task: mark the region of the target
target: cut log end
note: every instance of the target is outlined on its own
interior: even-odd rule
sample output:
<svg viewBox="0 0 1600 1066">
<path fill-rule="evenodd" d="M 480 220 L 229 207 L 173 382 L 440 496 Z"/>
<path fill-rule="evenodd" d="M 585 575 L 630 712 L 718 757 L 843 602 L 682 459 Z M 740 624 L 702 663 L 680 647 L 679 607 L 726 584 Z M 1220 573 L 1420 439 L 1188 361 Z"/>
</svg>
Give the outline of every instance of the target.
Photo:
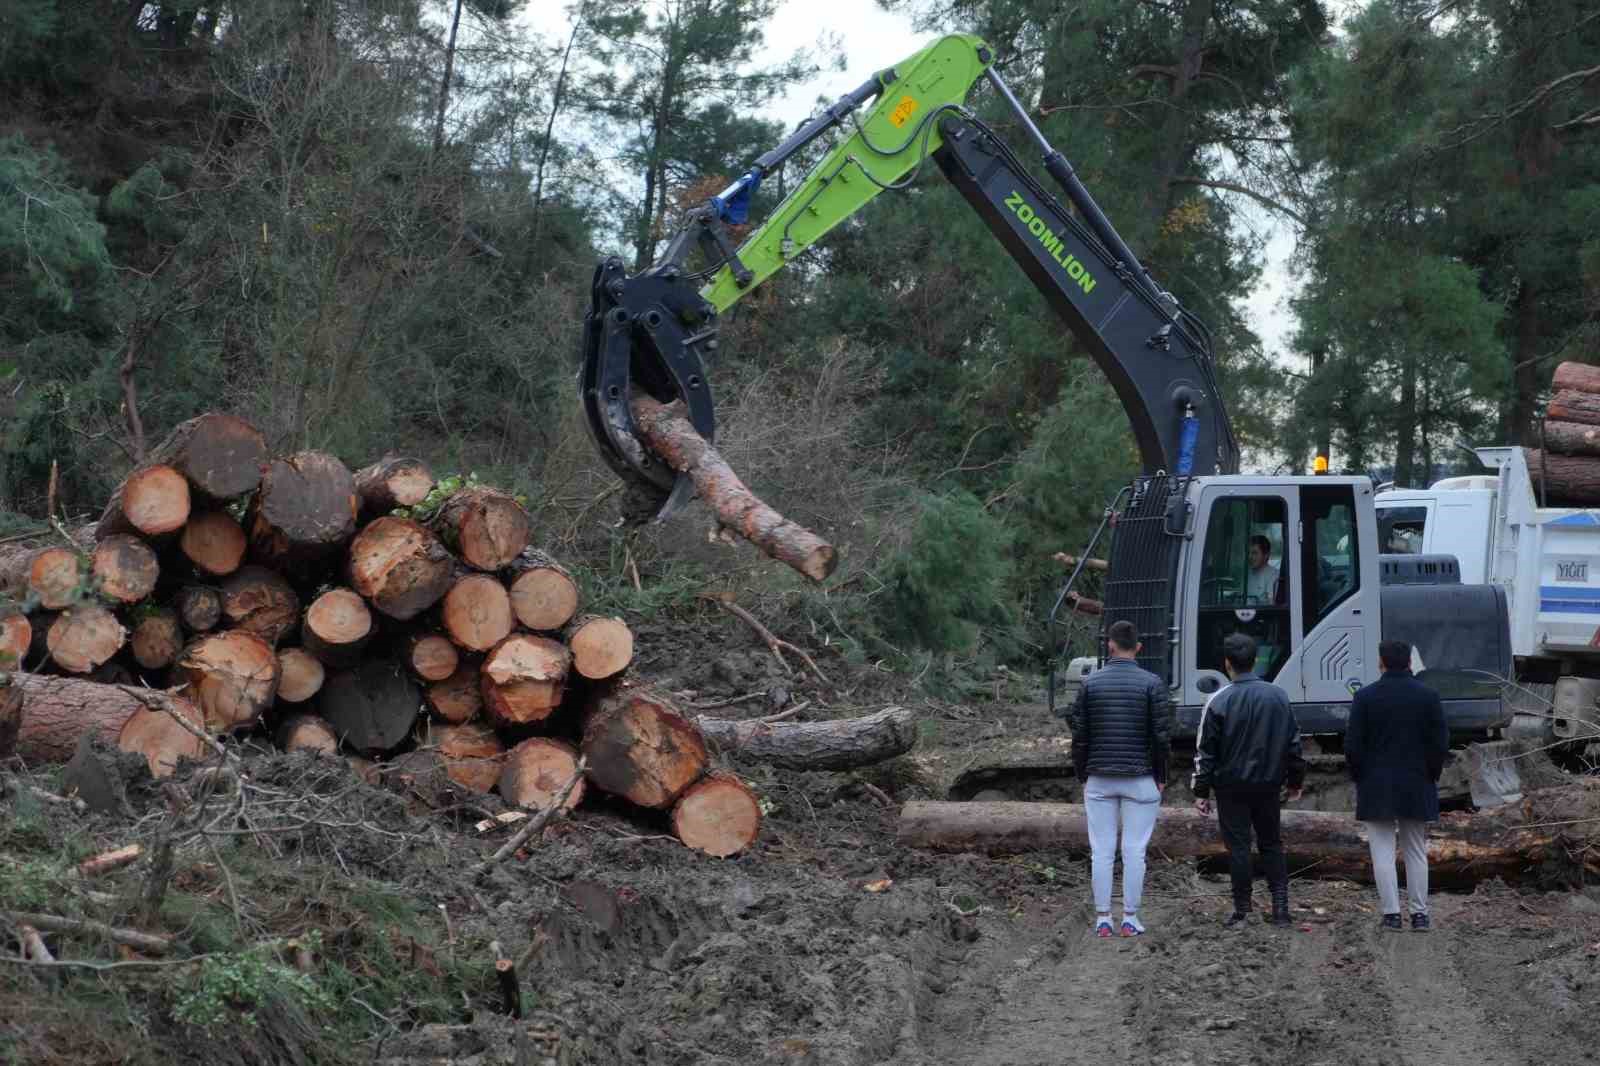
<svg viewBox="0 0 1600 1066">
<path fill-rule="evenodd" d="M 33 639 L 33 627 L 28 617 L 18 611 L 0 617 L 0 672 L 19 668 L 26 661 Z"/>
<path fill-rule="evenodd" d="M 184 527 L 179 539 L 180 549 L 201 573 L 221 577 L 233 574 L 242 565 L 247 549 L 247 539 L 242 528 L 234 518 L 224 511 L 205 511 L 192 517 Z"/>
<path fill-rule="evenodd" d="M 49 610 L 60 610 L 71 606 L 79 597 L 85 574 L 80 573 L 79 554 L 65 547 L 49 547 L 37 551 L 32 557 L 28 569 L 27 587 L 42 608 Z"/>
<path fill-rule="evenodd" d="M 286 752 L 307 751 L 333 755 L 337 753 L 339 746 L 338 739 L 330 725 L 315 715 L 303 714 L 288 718 L 279 727 L 276 734 L 276 741 L 279 747 Z"/>
<path fill-rule="evenodd" d="M 510 635 L 515 623 L 507 591 L 498 579 L 488 574 L 469 573 L 456 580 L 444 598 L 441 619 L 445 631 L 457 645 L 471 651 L 487 651 Z"/>
<path fill-rule="evenodd" d="M 101 540 L 91 554 L 91 571 L 103 596 L 124 604 L 133 604 L 145 599 L 155 588 L 160 570 L 156 554 L 144 541 L 130 534 L 114 534 Z"/>
<path fill-rule="evenodd" d="M 436 719 L 448 723 L 464 723 L 476 717 L 483 709 L 479 669 L 475 664 L 462 663 L 450 677 L 426 686 L 425 701 Z"/>
<path fill-rule="evenodd" d="M 705 742 L 697 726 L 664 699 L 643 689 L 633 688 L 602 698 L 585 723 L 581 752 L 588 761 L 588 778 L 598 787 L 646 808 L 664 809 L 705 772 L 708 760 Z"/>
<path fill-rule="evenodd" d="M 97 605 L 84 603 L 65 610 L 50 624 L 46 642 L 52 660 L 68 673 L 87 674 L 109 661 L 123 646 L 127 637 L 127 632 L 111 611 Z"/>
<path fill-rule="evenodd" d="M 410 735 L 421 705 L 421 692 L 409 675 L 397 664 L 379 660 L 369 660 L 356 668 L 332 674 L 326 680 L 317 700 L 318 711 L 344 743 L 356 752 L 369 755 L 387 754 L 398 748 Z"/>
<path fill-rule="evenodd" d="M 214 629 L 221 619 L 223 602 L 222 595 L 219 590 L 204 586 L 187 586 L 178 593 L 174 603 L 184 627 L 194 633 L 203 633 Z"/>
<path fill-rule="evenodd" d="M 493 648 L 486 657 L 480 671 L 483 702 L 490 719 L 500 726 L 514 726 L 543 721 L 560 705 L 570 664 L 570 651 L 557 640 L 515 632 Z"/>
<path fill-rule="evenodd" d="M 435 480 L 429 467 L 422 460 L 413 458 L 389 457 L 355 472 L 354 481 L 364 514 L 379 515 L 398 507 L 410 507 L 422 502 L 433 488 Z"/>
<path fill-rule="evenodd" d="M 373 633 L 373 619 L 365 601 L 355 591 L 344 588 L 332 588 L 318 596 L 307 610 L 302 631 L 302 642 L 305 649 L 326 664 L 336 666 L 353 664 Z"/>
<path fill-rule="evenodd" d="M 244 630 L 232 630 L 206 636 L 190 646 L 179 660 L 178 666 L 190 683 L 190 694 L 200 706 L 208 728 L 215 733 L 246 729 L 254 725 L 275 697 L 280 679 L 278 660 L 271 646 L 259 636 Z"/>
<path fill-rule="evenodd" d="M 576 615 L 579 599 L 578 585 L 568 572 L 543 553 L 528 549 L 521 553 L 509 568 L 513 575 L 509 583 L 509 593 L 514 613 L 522 626 L 535 631 L 558 631 Z"/>
<path fill-rule="evenodd" d="M 567 642 L 572 654 L 573 666 L 577 673 L 590 680 L 601 680 L 613 677 L 627 668 L 632 661 L 634 648 L 632 631 L 621 618 L 592 616 L 578 620 L 568 629 Z"/>
<path fill-rule="evenodd" d="M 179 471 L 165 464 L 154 464 L 137 469 L 127 476 L 109 501 L 95 531 L 97 539 L 125 532 L 155 538 L 165 536 L 183 527 L 190 517 L 191 499 L 188 482 Z"/>
<path fill-rule="evenodd" d="M 434 534 L 421 524 L 404 518 L 384 516 L 366 525 L 355 537 L 350 546 L 349 571 L 352 586 L 382 613 L 398 620 L 407 620 L 438 603 L 452 585 L 454 563 L 447 550 Z"/>
<path fill-rule="evenodd" d="M 528 546 L 530 527 L 528 515 L 517 501 L 505 493 L 482 487 L 471 487 L 455 492 L 441 505 L 436 520 L 446 540 L 455 546 L 460 556 L 468 565 L 483 571 L 497 571 L 509 565 Z"/>
<path fill-rule="evenodd" d="M 181 623 L 177 613 L 171 609 L 157 608 L 140 615 L 129 639 L 129 645 L 136 662 L 146 670 L 159 670 L 170 666 L 182 651 L 184 639 Z"/>
<path fill-rule="evenodd" d="M 578 752 L 570 745 L 554 738 L 534 737 L 520 742 L 506 754 L 498 784 L 501 796 L 512 805 L 530 810 L 547 808 L 565 784 L 572 777 L 578 762 Z M 564 804 L 568 809 L 577 807 L 582 801 L 584 784 L 581 778 L 569 794 Z"/>
<path fill-rule="evenodd" d="M 152 452 L 152 460 L 171 466 L 182 473 L 199 495 L 214 501 L 229 500 L 254 490 L 260 482 L 262 469 L 268 454 L 265 440 L 259 431 L 244 420 L 231 415 L 213 412 L 199 416 L 176 427 L 168 438 Z"/>
<path fill-rule="evenodd" d="M 320 563 L 348 544 L 356 529 L 358 505 L 352 473 L 333 455 L 316 451 L 307 451 L 271 461 L 251 505 L 248 523 L 251 555 L 262 563 L 279 567 Z"/>
<path fill-rule="evenodd" d="M 429 732 L 429 746 L 437 750 L 444 762 L 446 774 L 450 779 L 463 787 L 479 793 L 488 793 L 494 789 L 501 776 L 506 749 L 494 730 L 481 723 L 433 725 Z"/>
<path fill-rule="evenodd" d="M 167 696 L 162 707 L 142 706 L 128 717 L 119 734 L 118 746 L 121 750 L 138 753 L 145 757 L 152 775 L 159 779 L 171 775 L 183 759 L 199 761 L 207 757 L 207 747 L 195 731 L 203 730 L 204 721 L 200 710 L 187 700 Z M 173 718 L 174 714 L 181 716 L 190 728 L 186 729 Z"/>
<path fill-rule="evenodd" d="M 726 857 L 748 849 L 758 840 L 761 824 L 760 803 L 753 791 L 741 780 L 729 774 L 709 774 L 686 789 L 673 807 L 672 822 L 674 834 L 687 846 L 716 857 Z"/>
<path fill-rule="evenodd" d="M 419 634 L 411 637 L 408 642 L 406 658 L 407 664 L 420 679 L 429 682 L 437 682 L 447 680 L 455 673 L 459 664 L 459 654 L 454 644 L 447 638 L 438 634 Z"/>
<path fill-rule="evenodd" d="M 302 648 L 289 648 L 279 651 L 278 656 L 280 676 L 277 698 L 281 701 L 294 704 L 303 703 L 316 695 L 324 683 L 326 674 L 324 663 Z"/>
</svg>

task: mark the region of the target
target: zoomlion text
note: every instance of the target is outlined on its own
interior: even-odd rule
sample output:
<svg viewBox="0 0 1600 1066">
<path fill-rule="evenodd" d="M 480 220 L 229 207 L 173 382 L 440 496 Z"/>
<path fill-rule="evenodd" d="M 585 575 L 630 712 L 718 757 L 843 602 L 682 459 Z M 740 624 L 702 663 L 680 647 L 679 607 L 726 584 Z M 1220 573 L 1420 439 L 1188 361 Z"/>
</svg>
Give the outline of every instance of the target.
<svg viewBox="0 0 1600 1066">
<path fill-rule="evenodd" d="M 1041 244 L 1056 262 L 1062 266 L 1073 281 L 1077 282 L 1085 295 L 1093 291 L 1097 281 L 1083 263 L 1070 253 L 1064 252 L 1064 242 L 1050 230 L 1031 205 L 1027 203 L 1020 192 L 1013 191 L 1005 201 L 1005 205 L 1011 210 Z"/>
</svg>

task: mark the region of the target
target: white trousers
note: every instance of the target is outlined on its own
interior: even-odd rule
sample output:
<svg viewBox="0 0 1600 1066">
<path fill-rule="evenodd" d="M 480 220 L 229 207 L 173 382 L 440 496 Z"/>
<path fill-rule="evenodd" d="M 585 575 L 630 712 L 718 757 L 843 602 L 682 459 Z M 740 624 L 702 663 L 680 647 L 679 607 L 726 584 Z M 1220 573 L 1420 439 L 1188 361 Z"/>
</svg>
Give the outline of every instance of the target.
<svg viewBox="0 0 1600 1066">
<path fill-rule="evenodd" d="M 1117 852 L 1120 827 L 1123 874 L 1123 913 L 1136 913 L 1140 904 L 1146 867 L 1145 854 L 1157 820 L 1161 797 L 1152 775 L 1134 777 L 1090 774 L 1085 782 L 1084 801 L 1091 844 L 1091 867 L 1094 904 L 1098 914 L 1110 913 L 1114 858 Z"/>
<path fill-rule="evenodd" d="M 1369 846 L 1383 914 L 1401 914 L 1396 859 L 1397 840 L 1405 862 L 1407 894 L 1411 913 L 1428 914 L 1428 865 L 1425 821 L 1405 819 L 1363 822 L 1369 836 Z"/>
</svg>

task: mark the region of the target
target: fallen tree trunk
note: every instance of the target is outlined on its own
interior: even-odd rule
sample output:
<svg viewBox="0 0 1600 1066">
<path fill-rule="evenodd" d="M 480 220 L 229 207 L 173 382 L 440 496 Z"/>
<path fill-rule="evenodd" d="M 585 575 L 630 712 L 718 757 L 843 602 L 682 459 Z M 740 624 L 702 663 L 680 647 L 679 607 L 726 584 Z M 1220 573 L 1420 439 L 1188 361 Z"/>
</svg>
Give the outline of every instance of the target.
<svg viewBox="0 0 1600 1066">
<path fill-rule="evenodd" d="M 756 545 L 764 554 L 786 564 L 817 583 L 831 574 L 836 564 L 836 549 L 812 532 L 788 520 L 756 497 L 742 482 L 713 446 L 695 431 L 680 400 L 666 406 L 643 394 L 632 399 L 633 413 L 649 447 L 679 473 L 688 475 L 722 524 Z"/>
<path fill-rule="evenodd" d="M 0 673 L 0 719 L 0 760 L 8 759 L 15 753 L 22 720 L 24 696 L 21 686 L 11 682 L 9 673 Z"/>
<path fill-rule="evenodd" d="M 843 770 L 873 765 L 909 752 L 916 740 L 916 721 L 911 709 L 891 707 L 864 717 L 809 723 L 741 721 L 702 717 L 694 719 L 704 737 L 726 753 L 738 759 L 761 762 L 783 768 L 801 770 Z"/>
<path fill-rule="evenodd" d="M 71 760 L 82 737 L 88 735 L 123 750 L 144 755 L 154 776 L 163 777 L 171 773 L 179 758 L 201 759 L 206 751 L 202 740 L 172 719 L 170 711 L 180 715 L 198 731 L 203 724 L 199 710 L 189 701 L 171 693 L 128 686 L 106 685 L 74 678 L 11 673 L 10 687 L 23 693 L 23 712 L 15 752 L 29 762 L 65 763 Z"/>
<path fill-rule="evenodd" d="M 1572 784 L 1528 793 L 1521 803 L 1472 813 L 1450 812 L 1428 830 L 1430 875 L 1437 879 L 1538 878 L 1544 880 L 1593 879 L 1600 869 L 1600 782 L 1576 778 Z M 1041 849 L 1089 850 L 1089 836 L 1082 805 L 1018 802 L 954 802 L 914 801 L 903 806 L 896 839 L 903 845 L 938 850 L 1012 854 Z M 1292 870 L 1303 867 L 1316 874 L 1371 880 L 1371 866 L 1365 829 L 1349 812 L 1283 810 L 1282 831 Z M 1187 806 L 1162 808 L 1149 848 L 1170 858 L 1226 857 L 1215 817 Z"/>
</svg>

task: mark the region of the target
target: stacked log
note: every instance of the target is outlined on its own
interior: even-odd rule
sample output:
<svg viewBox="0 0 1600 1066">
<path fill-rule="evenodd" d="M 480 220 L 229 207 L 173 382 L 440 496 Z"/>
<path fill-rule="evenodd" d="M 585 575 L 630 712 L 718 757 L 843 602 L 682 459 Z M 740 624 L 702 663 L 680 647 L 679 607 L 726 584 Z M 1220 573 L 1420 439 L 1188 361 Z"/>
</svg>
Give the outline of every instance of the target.
<svg viewBox="0 0 1600 1066">
<path fill-rule="evenodd" d="M 0 551 L 0 587 L 10 612 L 0 616 L 0 671 L 17 671 L 7 707 L 21 702 L 17 754 L 35 761 L 65 761 L 86 735 L 146 754 L 157 773 L 209 751 L 205 733 L 268 737 L 283 749 L 356 759 L 377 779 L 402 782 L 413 799 L 460 804 L 463 792 L 497 792 L 510 804 L 533 810 L 553 804 L 582 761 L 587 777 L 566 793 L 567 808 L 601 792 L 658 813 L 686 845 L 719 857 L 747 849 L 760 835 L 760 803 L 739 778 L 715 770 L 698 721 L 628 675 L 635 656 L 634 632 L 622 618 L 583 608 L 580 582 L 533 542 L 531 519 L 513 494 L 472 480 L 438 485 L 425 462 L 389 455 L 362 467 L 320 450 L 272 456 L 261 433 L 237 416 L 212 413 L 184 422 L 122 480 L 88 538 Z M 786 526 L 780 539 L 814 577 L 825 573 L 832 550 Z M 740 485 L 742 506 L 758 504 Z"/>
<path fill-rule="evenodd" d="M 1551 506 L 1600 506 L 1600 367 L 1565 361 L 1557 367 L 1552 382 L 1555 393 L 1547 407 L 1541 430 L 1541 447 L 1524 447 L 1525 459 L 1539 499 Z"/>
</svg>

